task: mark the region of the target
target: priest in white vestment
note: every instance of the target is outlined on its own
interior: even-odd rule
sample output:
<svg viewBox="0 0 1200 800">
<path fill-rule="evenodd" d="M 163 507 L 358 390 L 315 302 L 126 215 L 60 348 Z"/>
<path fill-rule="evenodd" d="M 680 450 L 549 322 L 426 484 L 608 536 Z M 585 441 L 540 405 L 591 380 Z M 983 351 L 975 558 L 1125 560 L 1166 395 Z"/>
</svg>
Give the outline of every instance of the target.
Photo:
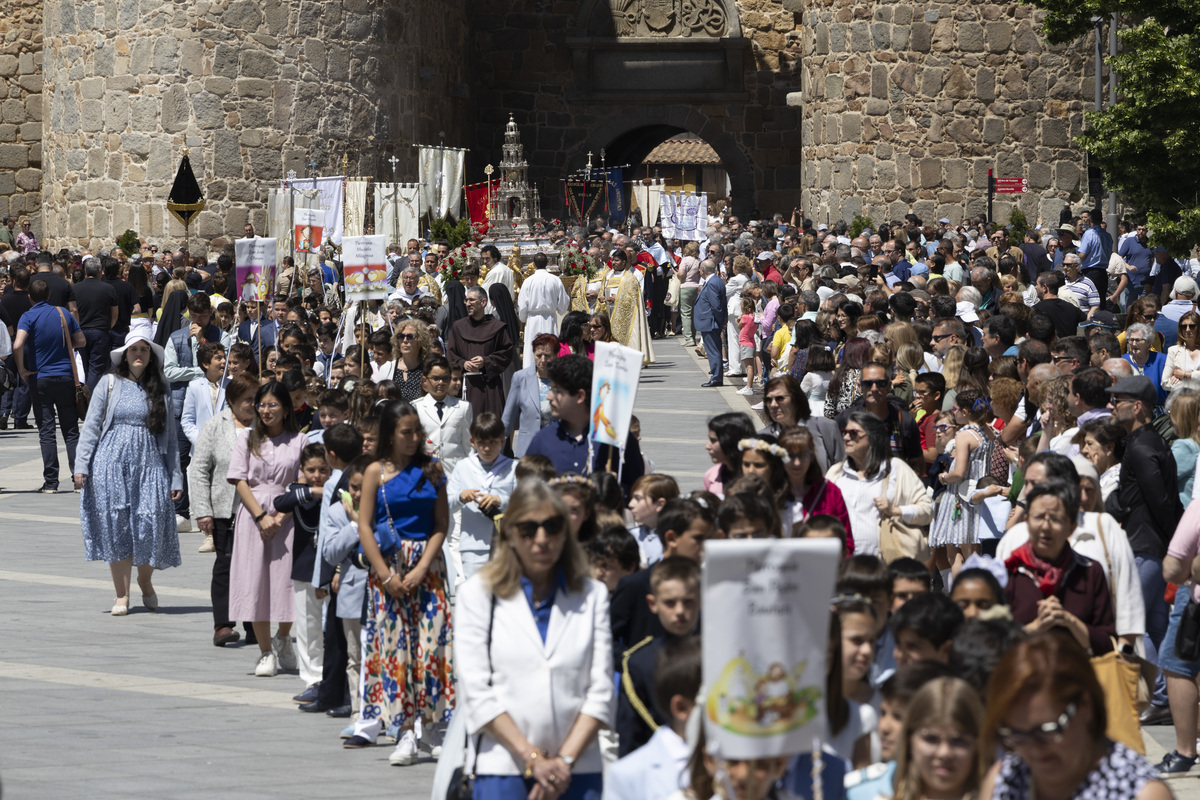
<svg viewBox="0 0 1200 800">
<path fill-rule="evenodd" d="M 482 288 L 489 292 L 492 285 L 499 284 L 504 286 L 508 291 L 510 298 L 515 301 L 516 296 L 515 287 L 515 280 L 512 269 L 502 262 L 499 250 L 493 245 L 485 245 L 481 251 L 481 260 L 486 273 L 481 284 Z"/>
<path fill-rule="evenodd" d="M 519 320 L 524 323 L 524 349 L 523 364 L 526 369 L 534 366 L 532 343 L 537 336 L 543 333 L 558 334 L 558 318 L 569 310 L 571 299 L 558 276 L 552 274 L 546 269 L 548 261 L 544 254 L 538 253 L 533 257 L 534 272 L 523 282 L 517 306 Z"/>
</svg>

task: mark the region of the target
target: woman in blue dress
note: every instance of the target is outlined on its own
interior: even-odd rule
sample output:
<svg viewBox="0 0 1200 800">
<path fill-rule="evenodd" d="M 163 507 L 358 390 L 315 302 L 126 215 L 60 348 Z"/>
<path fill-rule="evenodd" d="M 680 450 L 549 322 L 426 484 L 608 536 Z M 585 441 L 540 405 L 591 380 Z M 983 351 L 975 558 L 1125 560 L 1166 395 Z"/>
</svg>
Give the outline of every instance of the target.
<svg viewBox="0 0 1200 800">
<path fill-rule="evenodd" d="M 401 767 L 417 763 L 419 741 L 425 737 L 434 757 L 440 753 L 440 739 L 435 726 L 449 721 L 455 698 L 451 637 L 450 609 L 446 595 L 447 573 L 442 550 L 449 518 L 445 479 L 440 463 L 423 452 L 426 438 L 416 410 L 406 401 L 392 401 L 384 407 L 380 422 L 378 460 L 365 470 L 358 518 L 362 557 L 370 566 L 362 662 L 363 684 L 362 709 L 352 737 L 343 744 L 347 748 L 364 748 L 390 727 L 401 730 L 397 747 L 388 761 Z M 377 536 L 394 531 L 399 540 L 398 548 L 385 555 L 377 544 Z"/>
<path fill-rule="evenodd" d="M 163 349 L 151 341 L 143 330 L 129 332 L 124 347 L 111 352 L 113 369 L 97 383 L 80 435 L 74 479 L 75 487 L 82 490 L 80 511 L 86 561 L 102 560 L 109 563 L 117 596 L 111 611 L 115 617 L 128 614 L 132 568 L 136 564 L 144 607 L 155 612 L 159 603 L 151 581 L 153 570 L 178 566 L 181 561 L 173 503 L 182 490 L 175 422 L 162 370 Z"/>
</svg>

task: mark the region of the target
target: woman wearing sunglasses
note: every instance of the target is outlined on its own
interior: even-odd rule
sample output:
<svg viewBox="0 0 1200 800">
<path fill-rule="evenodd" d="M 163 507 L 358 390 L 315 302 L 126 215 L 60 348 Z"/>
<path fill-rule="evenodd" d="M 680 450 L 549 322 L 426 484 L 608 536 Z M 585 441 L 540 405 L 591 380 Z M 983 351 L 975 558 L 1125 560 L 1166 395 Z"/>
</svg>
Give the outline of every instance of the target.
<svg viewBox="0 0 1200 800">
<path fill-rule="evenodd" d="M 1003 656 L 988 685 L 985 728 L 1005 752 L 989 771 L 978 797 L 994 800 L 1093 798 L 1100 800 L 1168 800 L 1173 796 L 1149 762 L 1131 749 L 1106 737 L 1107 718 L 1104 694 L 1085 651 L 1073 638 L 1056 630 L 1042 632 L 1016 644 Z"/>
<path fill-rule="evenodd" d="M 1168 348 L 1163 374 L 1163 387 L 1168 393 L 1168 401 L 1181 391 L 1188 389 L 1200 389 L 1200 315 L 1195 311 L 1188 311 L 1182 316 L 1177 324 L 1177 343 Z"/>
<path fill-rule="evenodd" d="M 587 559 L 568 526 L 568 509 L 560 497 L 543 482 L 531 479 L 522 482 L 511 496 L 491 562 L 462 585 L 458 596 L 454 646 L 457 654 L 459 699 L 476 757 L 463 767 L 476 775 L 474 797 L 516 800 L 532 797 L 599 800 L 602 788 L 600 751 L 595 735 L 611 716 L 614 697 L 608 593 L 603 584 L 588 577 Z"/>
</svg>

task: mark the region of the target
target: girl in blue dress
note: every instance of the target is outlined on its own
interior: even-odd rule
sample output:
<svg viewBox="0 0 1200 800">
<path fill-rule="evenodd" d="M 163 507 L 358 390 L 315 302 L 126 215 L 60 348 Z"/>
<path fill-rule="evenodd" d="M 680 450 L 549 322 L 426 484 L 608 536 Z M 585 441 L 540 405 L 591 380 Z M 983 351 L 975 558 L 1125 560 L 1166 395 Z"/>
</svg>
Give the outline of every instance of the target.
<svg viewBox="0 0 1200 800">
<path fill-rule="evenodd" d="M 362 556 L 370 565 L 362 669 L 364 682 L 361 714 L 352 737 L 343 744 L 347 748 L 360 748 L 372 743 L 384 731 L 395 726 L 402 732 L 390 762 L 404 767 L 415 763 L 418 757 L 418 743 L 425 733 L 433 755 L 440 753 L 435 725 L 448 722 L 454 703 L 450 610 L 446 595 L 447 574 L 442 549 L 448 525 L 448 505 L 442 466 L 422 450 L 426 438 L 416 410 L 406 401 L 392 401 L 383 408 L 376 462 L 365 471 L 358 519 Z M 399 548 L 385 557 L 377 544 L 377 531 L 385 534 L 393 529 L 399 537 Z"/>
</svg>

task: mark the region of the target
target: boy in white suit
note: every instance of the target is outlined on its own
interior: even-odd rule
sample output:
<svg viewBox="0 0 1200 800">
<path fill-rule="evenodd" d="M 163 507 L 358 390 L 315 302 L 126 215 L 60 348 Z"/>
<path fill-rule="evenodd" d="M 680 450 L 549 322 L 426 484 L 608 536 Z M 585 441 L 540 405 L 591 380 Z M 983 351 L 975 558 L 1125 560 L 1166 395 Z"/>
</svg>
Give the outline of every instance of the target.
<svg viewBox="0 0 1200 800">
<path fill-rule="evenodd" d="M 426 452 L 440 460 L 445 474 L 449 477 L 460 461 L 470 455 L 470 427 L 473 417 L 471 404 L 450 395 L 451 379 L 451 369 L 448 360 L 442 356 L 430 356 L 424 363 L 422 369 L 422 386 L 426 394 L 413 402 L 426 436 Z"/>
<path fill-rule="evenodd" d="M 225 387 L 229 379 L 225 375 L 226 360 L 225 347 L 219 342 L 206 342 L 197 348 L 196 359 L 205 376 L 191 381 L 187 386 L 181 418 L 181 428 L 194 448 L 204 424 L 225 406 Z"/>
<path fill-rule="evenodd" d="M 701 683 L 701 644 L 699 636 L 688 636 L 668 643 L 659 652 L 655 662 L 654 685 L 657 706 L 665 710 L 669 725 L 660 726 L 646 744 L 613 764 L 605 777 L 602 800 L 659 800 L 686 788 L 690 783 L 686 765 L 692 752 L 684 739 L 685 728 Z"/>
</svg>

